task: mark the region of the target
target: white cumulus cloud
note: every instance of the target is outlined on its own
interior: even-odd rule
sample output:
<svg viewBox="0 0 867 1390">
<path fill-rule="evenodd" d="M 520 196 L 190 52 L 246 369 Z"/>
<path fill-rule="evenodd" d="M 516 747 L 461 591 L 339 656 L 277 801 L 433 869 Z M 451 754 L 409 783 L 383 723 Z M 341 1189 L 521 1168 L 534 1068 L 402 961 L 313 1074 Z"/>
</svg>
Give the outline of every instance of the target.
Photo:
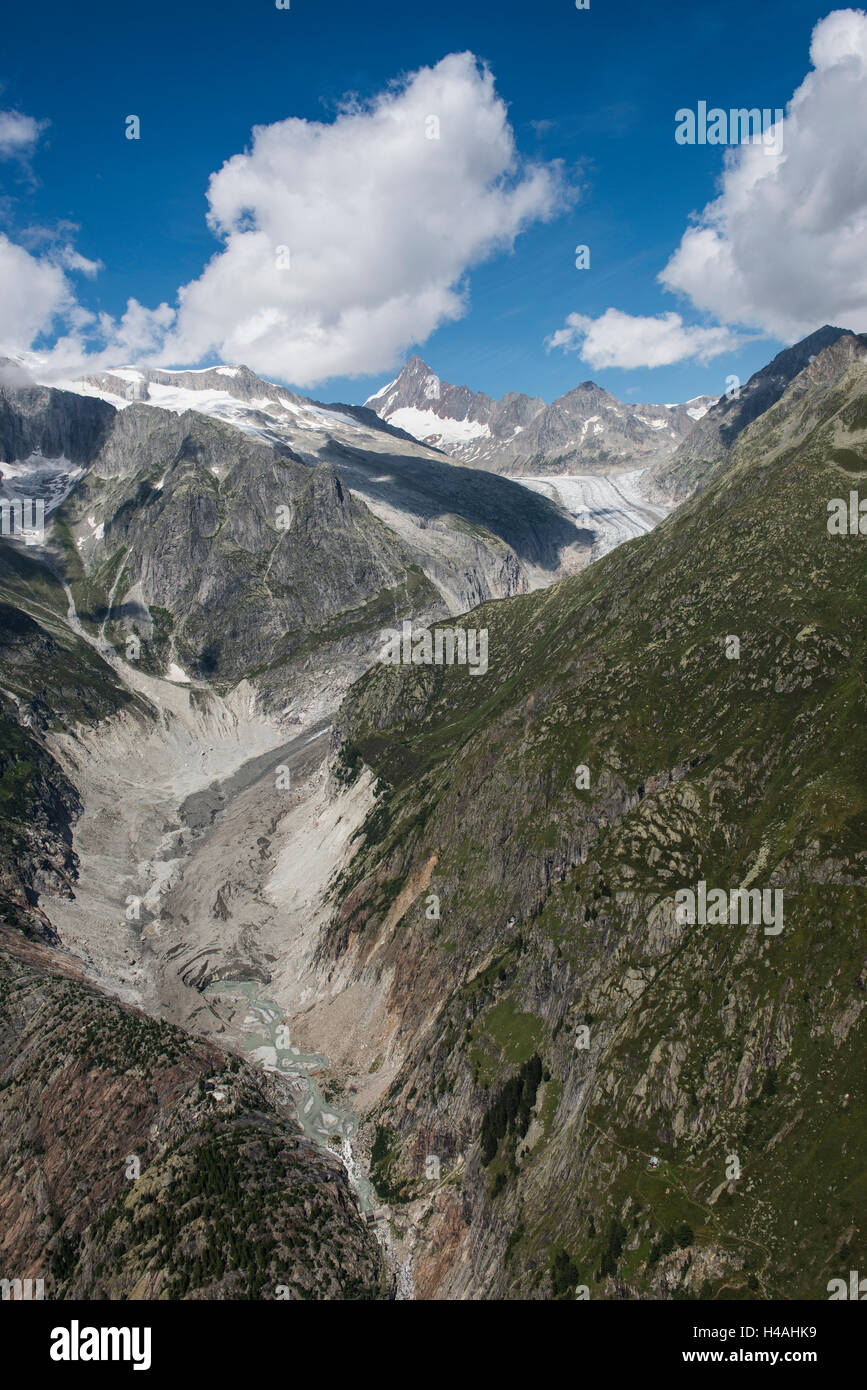
<svg viewBox="0 0 867 1390">
<path fill-rule="evenodd" d="M 753 326 L 789 342 L 828 322 L 860 331 L 867 327 L 867 15 L 863 10 L 835 10 L 814 27 L 810 51 L 812 68 L 787 105 L 781 152 L 747 144 L 728 150 L 719 195 L 687 230 L 660 278 L 666 288 L 687 295 L 695 306 L 725 322 Z"/>
<path fill-rule="evenodd" d="M 740 345 L 735 325 L 791 342 L 829 322 L 858 332 L 867 330 L 867 163 L 864 152 L 867 127 L 867 12 L 849 9 L 832 12 L 814 27 L 810 51 L 812 68 L 789 102 L 774 145 L 745 143 L 727 148 L 717 197 L 693 220 L 658 279 L 666 289 L 687 298 L 700 313 L 718 322 L 709 326 L 688 326 L 677 313 L 638 318 L 611 308 L 597 319 L 571 313 L 546 345 L 579 352 L 593 367 L 654 367 L 694 357 L 704 360 Z"/>
<path fill-rule="evenodd" d="M 575 313 L 568 315 L 564 326 L 545 341 L 549 349 L 560 348 L 566 351 L 580 351 L 582 358 L 596 369 L 612 367 L 628 368 L 666 366 L 689 357 L 705 361 L 737 346 L 737 337 L 728 327 L 717 326 L 705 327 L 685 325 L 679 313 L 670 312 L 657 316 L 634 316 L 610 307 L 604 314 L 595 319 Z"/>
<path fill-rule="evenodd" d="M 212 354 L 307 387 L 327 377 L 389 369 L 408 345 L 421 342 L 442 322 L 459 318 L 466 310 L 465 272 L 496 251 L 511 248 L 517 234 L 531 222 L 553 216 L 570 198 L 558 165 L 521 162 L 503 100 L 496 95 L 492 74 L 467 52 L 415 72 L 369 102 L 348 105 L 328 124 L 293 118 L 254 130 L 251 149 L 230 159 L 210 179 L 208 221 L 224 244 L 199 277 L 180 291 L 177 327 L 164 346 L 162 360 L 193 362 Z"/>
<path fill-rule="evenodd" d="M 64 243 L 38 256 L 0 233 L 0 356 L 24 353 L 39 339 L 59 334 L 50 350 L 39 352 L 39 362 L 50 378 L 85 370 L 95 370 L 137 357 L 146 357 L 158 351 L 175 318 L 175 311 L 165 304 L 152 311 L 131 298 L 123 315 L 116 319 L 107 314 L 95 315 L 79 303 L 67 271 L 94 276 L 100 267 Z"/>
<path fill-rule="evenodd" d="M 576 197 L 558 162 L 534 163 L 520 159 L 504 101 L 496 94 L 492 75 L 471 53 L 453 54 L 390 85 L 370 102 L 348 101 L 329 124 L 294 118 L 254 129 L 250 149 L 227 160 L 208 182 L 208 223 L 222 245 L 197 279 L 178 290 L 178 307 L 147 308 L 132 298 L 120 319 L 91 313 L 78 302 L 68 274 L 96 275 L 102 263 L 84 258 L 68 241 L 37 255 L 4 239 L 0 249 L 0 348 L 24 351 L 49 330 L 62 333 L 52 348 L 39 353 L 43 372 L 66 375 L 131 360 L 187 366 L 215 356 L 307 388 L 331 376 L 368 373 L 392 367 L 406 346 L 423 342 L 440 323 L 461 317 L 467 307 L 467 271 L 487 257 L 511 248 L 517 235 L 533 221 L 552 217 Z M 10 146 L 38 133 L 39 123 L 13 112 L 18 125 L 7 126 Z"/>
<path fill-rule="evenodd" d="M 11 351 L 28 346 L 42 333 L 49 331 L 58 316 L 67 315 L 74 307 L 74 297 L 62 268 L 46 259 L 34 256 L 0 232 L 0 350 Z"/>
</svg>

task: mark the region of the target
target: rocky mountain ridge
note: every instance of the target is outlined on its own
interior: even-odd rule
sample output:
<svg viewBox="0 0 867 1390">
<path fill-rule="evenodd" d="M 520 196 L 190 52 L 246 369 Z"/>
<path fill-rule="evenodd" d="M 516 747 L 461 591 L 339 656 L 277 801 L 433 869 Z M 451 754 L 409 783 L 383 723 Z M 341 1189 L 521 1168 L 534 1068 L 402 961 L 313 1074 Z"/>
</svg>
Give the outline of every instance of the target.
<svg viewBox="0 0 867 1390">
<path fill-rule="evenodd" d="M 705 482 L 717 465 L 722 465 L 741 432 L 776 403 L 795 379 L 803 374 L 803 389 L 823 378 L 831 379 L 849 362 L 861 358 L 867 350 L 867 337 L 827 325 L 782 351 L 767 365 L 752 375 L 744 385 L 734 384 L 706 413 L 670 457 L 652 464 L 643 480 L 649 499 L 670 503 L 682 501 Z"/>
<path fill-rule="evenodd" d="M 100 377 L 101 387 L 129 389 L 132 401 L 103 390 L 106 399 L 40 386 L 0 385 L 0 487 L 11 496 L 43 496 L 50 523 L 45 556 L 69 580 L 79 622 L 119 649 L 134 635 L 154 670 L 178 669 L 185 678 L 230 682 L 255 672 L 264 689 L 287 661 L 303 670 L 312 650 L 328 646 L 338 680 L 348 684 L 371 661 L 384 620 L 443 615 L 487 598 L 530 589 L 589 561 L 592 538 L 555 504 L 512 483 L 456 468 L 439 455 L 403 439 L 367 411 L 351 417 L 281 394 L 269 416 L 256 393 L 268 388 L 250 373 L 143 373 L 130 369 L 125 377 Z M 170 394 L 160 406 L 138 399 L 157 386 Z M 228 380 L 232 392 L 217 393 L 207 382 Z"/>
<path fill-rule="evenodd" d="M 387 422 L 444 451 L 462 463 L 510 475 L 614 472 L 653 464 L 671 455 L 716 398 L 703 396 L 683 405 L 631 405 L 621 401 L 589 380 L 547 405 L 541 398 L 508 392 L 501 400 L 441 381 L 418 355 L 412 356 L 397 377 L 364 402 Z"/>
</svg>

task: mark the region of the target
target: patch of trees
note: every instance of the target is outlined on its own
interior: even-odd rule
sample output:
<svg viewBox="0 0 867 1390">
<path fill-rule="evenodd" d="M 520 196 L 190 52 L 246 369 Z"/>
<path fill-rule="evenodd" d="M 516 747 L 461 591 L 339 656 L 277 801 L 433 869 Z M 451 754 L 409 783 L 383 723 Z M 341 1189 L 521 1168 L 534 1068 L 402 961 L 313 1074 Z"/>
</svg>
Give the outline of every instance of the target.
<svg viewBox="0 0 867 1390">
<path fill-rule="evenodd" d="M 688 1223 L 682 1222 L 673 1230 L 663 1231 L 657 1240 L 653 1242 L 649 1254 L 648 1265 L 652 1266 L 656 1264 L 660 1257 L 667 1255 L 680 1248 L 686 1248 L 694 1242 L 694 1233 L 692 1228 Z"/>
<path fill-rule="evenodd" d="M 578 1282 L 580 1275 L 579 1269 L 565 1252 L 561 1251 L 554 1256 L 550 1269 L 554 1299 L 564 1299 L 571 1294 Z"/>
<path fill-rule="evenodd" d="M 531 1114 L 542 1077 L 542 1063 L 538 1054 L 534 1054 L 496 1094 L 483 1117 L 480 1137 L 482 1162 L 486 1165 L 490 1164 L 496 1156 L 500 1141 L 509 1133 L 515 1143 L 524 1137 L 529 1127 Z"/>
<path fill-rule="evenodd" d="M 626 1238 L 627 1232 L 626 1228 L 619 1219 L 613 1217 L 608 1228 L 600 1266 L 600 1278 L 610 1275 L 615 1275 L 618 1264 Z"/>
</svg>

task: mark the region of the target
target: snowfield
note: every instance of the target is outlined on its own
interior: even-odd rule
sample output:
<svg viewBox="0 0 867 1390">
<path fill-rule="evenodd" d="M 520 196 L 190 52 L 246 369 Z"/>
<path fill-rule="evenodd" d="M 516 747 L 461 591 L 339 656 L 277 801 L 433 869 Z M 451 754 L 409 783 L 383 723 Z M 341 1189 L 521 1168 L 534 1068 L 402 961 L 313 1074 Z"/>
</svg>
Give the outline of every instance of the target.
<svg viewBox="0 0 867 1390">
<path fill-rule="evenodd" d="M 404 407 L 388 414 L 388 423 L 406 431 L 421 442 L 435 435 L 443 444 L 461 444 L 472 440 L 491 436 L 488 424 L 467 419 L 461 420 L 442 418 L 432 411 L 423 411 L 413 407 Z"/>
</svg>

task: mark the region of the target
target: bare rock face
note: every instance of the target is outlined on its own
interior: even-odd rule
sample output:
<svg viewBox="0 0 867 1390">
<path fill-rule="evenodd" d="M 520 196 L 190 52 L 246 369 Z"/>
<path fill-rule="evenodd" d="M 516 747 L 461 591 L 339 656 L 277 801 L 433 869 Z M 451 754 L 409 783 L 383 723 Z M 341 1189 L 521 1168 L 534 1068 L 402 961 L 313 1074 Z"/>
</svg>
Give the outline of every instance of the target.
<svg viewBox="0 0 867 1390">
<path fill-rule="evenodd" d="M 91 618 L 111 617 L 116 640 L 132 592 L 150 614 L 157 613 L 157 639 L 191 677 L 235 681 L 257 669 L 284 663 L 300 650 L 339 638 L 341 627 L 350 627 L 366 604 L 386 603 L 385 594 L 402 587 L 412 560 L 395 536 L 351 495 L 328 463 L 313 469 L 217 421 L 190 412 L 180 416 L 135 404 L 119 415 L 117 431 L 65 509 L 77 549 L 95 580 L 105 572 L 102 603 L 95 592 L 90 605 Z M 436 609 L 438 594 L 418 573 L 415 586 Z M 115 591 L 109 616 L 107 588 Z"/>
<path fill-rule="evenodd" d="M 684 405 L 627 405 L 589 380 L 547 405 L 542 399 L 511 392 L 499 400 L 441 381 L 419 357 L 413 356 L 395 379 L 364 403 L 386 420 L 463 463 L 511 475 L 611 472 L 648 465 L 670 455 L 715 398 L 701 397 Z"/>
<path fill-rule="evenodd" d="M 0 371 L 0 476 L 5 462 L 12 463 L 38 455 L 48 459 L 65 458 L 71 465 L 86 465 L 95 457 L 111 430 L 115 412 L 107 402 L 22 381 L 20 374 L 10 376 Z"/>
<path fill-rule="evenodd" d="M 148 642 L 144 660 L 154 672 L 176 667 L 191 677 L 232 682 L 255 671 L 262 686 L 274 685 L 272 672 L 328 649 L 348 681 L 368 666 L 386 619 L 432 619 L 491 597 L 530 590 L 589 561 L 590 546 L 561 507 L 508 481 L 456 468 L 435 452 L 423 449 L 364 409 L 325 407 L 263 381 L 245 368 L 218 368 L 199 373 L 126 368 L 74 383 L 77 392 L 7 384 L 2 395 L 7 453 L 18 491 L 40 487 L 52 523 L 47 547 L 52 564 L 72 582 L 79 618 L 91 634 L 117 647 L 129 631 Z M 43 453 L 22 460 L 21 451 L 39 447 Z"/>
</svg>

